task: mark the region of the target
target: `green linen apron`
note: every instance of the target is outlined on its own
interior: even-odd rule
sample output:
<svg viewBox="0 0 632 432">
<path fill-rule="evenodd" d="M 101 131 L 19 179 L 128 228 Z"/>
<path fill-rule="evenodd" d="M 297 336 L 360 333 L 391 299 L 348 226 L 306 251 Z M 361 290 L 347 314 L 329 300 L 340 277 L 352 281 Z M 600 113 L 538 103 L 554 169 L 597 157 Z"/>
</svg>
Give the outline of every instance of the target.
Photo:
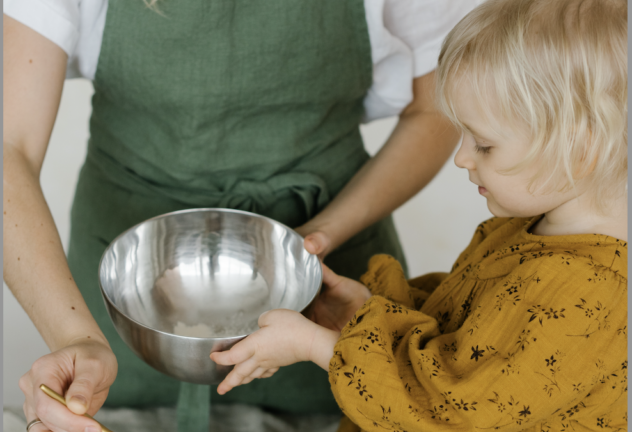
<svg viewBox="0 0 632 432">
<path fill-rule="evenodd" d="M 338 412 L 325 371 L 308 362 L 280 369 L 273 377 L 236 388 L 223 397 L 213 387 L 181 383 L 158 372 L 137 358 L 118 336 L 106 312 L 98 285 L 98 262 L 104 250 L 117 235 L 141 221 L 163 213 L 194 207 L 224 207 L 257 212 L 296 228 L 317 215 L 368 159 L 359 131 L 364 96 L 372 81 L 371 53 L 362 0 L 325 0 L 311 1 L 277 0 L 166 0 L 159 3 L 164 16 L 147 9 L 141 0 L 109 0 L 103 40 L 94 83 L 93 109 L 87 158 L 81 172 L 72 210 L 72 226 L 68 259 L 73 275 L 91 311 L 110 343 L 119 363 L 119 373 L 106 402 L 107 406 L 141 407 L 177 404 L 179 432 L 207 431 L 209 403 L 247 403 L 289 413 Z M 388 253 L 405 260 L 390 216 L 355 236 L 325 259 L 335 272 L 357 279 L 366 269 L 368 259 L 375 253 Z"/>
</svg>

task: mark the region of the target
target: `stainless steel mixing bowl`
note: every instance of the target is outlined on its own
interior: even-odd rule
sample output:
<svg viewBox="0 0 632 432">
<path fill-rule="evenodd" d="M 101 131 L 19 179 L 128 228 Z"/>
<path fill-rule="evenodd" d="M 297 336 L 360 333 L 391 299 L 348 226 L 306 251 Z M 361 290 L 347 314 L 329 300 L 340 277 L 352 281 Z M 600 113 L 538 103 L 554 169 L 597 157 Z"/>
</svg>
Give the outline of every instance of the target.
<svg viewBox="0 0 632 432">
<path fill-rule="evenodd" d="M 211 352 L 226 350 L 257 328 L 257 319 L 264 311 L 281 308 L 303 311 L 313 300 L 321 288 L 322 272 L 317 257 L 308 253 L 303 246 L 303 238 L 293 230 L 271 219 L 247 212 L 224 209 L 196 209 L 170 213 L 153 218 L 131 228 L 115 239 L 104 252 L 99 269 L 100 285 L 107 309 L 117 331 L 129 347 L 150 366 L 179 380 L 202 384 L 218 384 L 232 368 L 214 364 L 209 357 Z"/>
</svg>

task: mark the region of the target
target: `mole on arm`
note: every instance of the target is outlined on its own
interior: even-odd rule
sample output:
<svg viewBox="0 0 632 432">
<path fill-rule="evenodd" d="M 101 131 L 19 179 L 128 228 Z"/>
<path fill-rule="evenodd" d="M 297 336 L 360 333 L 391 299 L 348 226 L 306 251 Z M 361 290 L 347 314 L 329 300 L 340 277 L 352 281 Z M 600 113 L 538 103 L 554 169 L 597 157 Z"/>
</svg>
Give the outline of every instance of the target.
<svg viewBox="0 0 632 432">
<path fill-rule="evenodd" d="M 70 308 L 73 310 L 75 310 L 75 307 L 73 306 Z"/>
</svg>

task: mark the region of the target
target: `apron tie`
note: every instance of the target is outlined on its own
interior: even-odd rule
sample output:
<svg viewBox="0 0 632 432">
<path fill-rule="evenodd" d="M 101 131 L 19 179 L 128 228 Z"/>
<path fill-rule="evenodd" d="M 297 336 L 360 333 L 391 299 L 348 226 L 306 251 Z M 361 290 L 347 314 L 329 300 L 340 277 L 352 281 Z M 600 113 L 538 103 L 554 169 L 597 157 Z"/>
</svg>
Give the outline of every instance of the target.
<svg viewBox="0 0 632 432">
<path fill-rule="evenodd" d="M 308 220 L 313 217 L 326 206 L 330 199 L 329 189 L 324 179 L 316 174 L 309 172 L 287 172 L 274 175 L 263 181 L 233 178 L 227 181 L 222 191 L 218 188 L 208 189 L 201 189 L 189 188 L 184 185 L 180 187 L 162 185 L 144 178 L 125 167 L 109 155 L 93 146 L 89 146 L 86 164 L 95 164 L 98 170 L 113 183 L 127 190 L 152 196 L 166 197 L 192 207 L 220 207 L 259 213 L 263 212 L 269 209 L 281 199 L 294 195 L 301 199 Z"/>
<path fill-rule="evenodd" d="M 247 180 L 238 180 L 235 184 L 229 191 L 222 195 L 219 201 L 218 207 L 236 209 L 254 212 L 256 213 L 262 211 L 275 203 L 275 192 L 267 182 L 258 182 Z"/>
<path fill-rule="evenodd" d="M 306 172 L 290 172 L 275 175 L 263 182 L 247 180 L 238 180 L 224 193 L 219 201 L 219 207 L 236 209 L 259 213 L 268 209 L 282 198 L 289 196 L 293 194 L 298 196 L 303 204 L 308 218 L 311 218 L 323 208 L 330 200 L 328 188 L 323 179 L 315 174 Z"/>
</svg>

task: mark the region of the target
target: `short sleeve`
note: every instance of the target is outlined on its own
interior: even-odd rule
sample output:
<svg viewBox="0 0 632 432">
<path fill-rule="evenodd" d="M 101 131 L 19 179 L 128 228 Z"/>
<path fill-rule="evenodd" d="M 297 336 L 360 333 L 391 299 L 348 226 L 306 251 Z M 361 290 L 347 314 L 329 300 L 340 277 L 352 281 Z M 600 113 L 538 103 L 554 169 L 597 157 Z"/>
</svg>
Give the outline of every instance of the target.
<svg viewBox="0 0 632 432">
<path fill-rule="evenodd" d="M 477 5 L 478 0 L 365 0 L 364 4 L 370 42 L 373 67 L 373 83 L 364 100 L 365 114 L 363 121 L 368 122 L 381 118 L 397 115 L 413 100 L 412 83 L 414 78 L 430 73 L 436 68 L 442 42 L 445 37 L 458 21 Z"/>
<path fill-rule="evenodd" d="M 413 77 L 418 77 L 433 71 L 436 67 L 443 40 L 456 24 L 468 13 L 479 4 L 480 0 L 418 0 L 412 1 L 386 0 L 384 12 L 385 27 L 396 37 L 404 42 L 411 50 L 413 54 Z"/>
<path fill-rule="evenodd" d="M 80 15 L 79 4 L 81 0 L 5 0 L 3 4 L 3 10 L 5 14 L 36 31 L 63 49 L 69 57 L 73 56 L 79 37 Z"/>
<path fill-rule="evenodd" d="M 469 314 L 462 324 L 453 330 L 442 332 L 435 318 L 379 295 L 370 298 L 343 330 L 330 363 L 330 381 L 334 395 L 346 416 L 363 430 L 427 430 L 440 431 L 485 429 L 507 431 L 520 431 L 538 425 L 544 430 L 561 430 L 572 420 L 596 425 L 606 417 L 614 424 L 617 416 L 623 418 L 627 393 L 627 281 L 614 273 L 600 273 L 600 281 L 595 282 L 594 268 L 583 260 L 554 255 L 545 259 L 528 262 L 505 277 L 479 288 Z"/>
</svg>

